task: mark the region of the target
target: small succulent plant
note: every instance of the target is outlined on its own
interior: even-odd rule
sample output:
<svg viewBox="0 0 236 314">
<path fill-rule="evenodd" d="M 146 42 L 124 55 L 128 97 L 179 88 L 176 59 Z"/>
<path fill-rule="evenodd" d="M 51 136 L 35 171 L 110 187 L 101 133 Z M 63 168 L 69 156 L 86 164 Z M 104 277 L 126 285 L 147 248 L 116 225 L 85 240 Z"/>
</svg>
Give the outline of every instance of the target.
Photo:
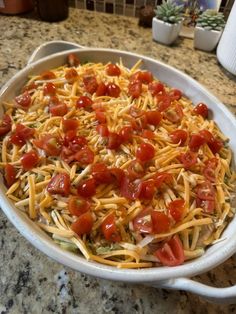
<svg viewBox="0 0 236 314">
<path fill-rule="evenodd" d="M 196 21 L 197 23 L 196 25 L 203 28 L 207 30 L 216 30 L 220 31 L 224 28 L 225 24 L 224 16 L 223 13 L 215 11 L 215 10 L 208 9 L 200 15 Z"/>
<path fill-rule="evenodd" d="M 178 21 L 182 20 L 182 15 L 183 5 L 178 5 L 171 0 L 163 0 L 161 5 L 158 5 L 156 8 L 155 12 L 156 16 L 158 19 L 168 23 L 174 24 L 180 22 Z"/>
</svg>

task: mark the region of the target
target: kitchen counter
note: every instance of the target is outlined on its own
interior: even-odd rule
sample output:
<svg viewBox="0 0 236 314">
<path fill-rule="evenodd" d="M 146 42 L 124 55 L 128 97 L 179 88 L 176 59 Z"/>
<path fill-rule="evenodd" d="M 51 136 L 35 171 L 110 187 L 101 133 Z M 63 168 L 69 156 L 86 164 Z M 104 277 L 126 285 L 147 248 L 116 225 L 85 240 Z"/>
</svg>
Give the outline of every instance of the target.
<svg viewBox="0 0 236 314">
<path fill-rule="evenodd" d="M 37 250 L 23 238 L 7 219 L 0 210 L 0 314 L 13 313 L 35 313 L 112 313 L 116 314 L 155 313 L 228 313 L 236 311 L 236 305 L 214 305 L 187 292 L 162 290 L 138 285 L 131 285 L 98 279 L 76 272 L 55 262 Z M 236 80 L 218 64 L 215 53 L 207 53 L 199 51 L 193 49 L 193 40 L 180 38 L 173 47 L 168 47 L 152 42 L 151 30 L 138 27 L 138 19 L 79 10 L 71 8 L 68 20 L 58 23 L 49 23 L 40 21 L 34 12 L 16 17 L 0 16 L 0 82 L 1 86 L 20 69 L 24 67 L 30 55 L 36 47 L 46 41 L 55 40 L 63 40 L 75 42 L 88 47 L 101 47 L 116 48 L 127 51 L 140 53 L 162 61 L 190 75 L 206 87 L 220 99 L 232 112 L 236 113 Z M 230 286 L 236 283 L 236 260 L 232 258 L 222 265 L 204 275 L 198 276 L 195 279 L 204 283 L 220 287 Z"/>
</svg>

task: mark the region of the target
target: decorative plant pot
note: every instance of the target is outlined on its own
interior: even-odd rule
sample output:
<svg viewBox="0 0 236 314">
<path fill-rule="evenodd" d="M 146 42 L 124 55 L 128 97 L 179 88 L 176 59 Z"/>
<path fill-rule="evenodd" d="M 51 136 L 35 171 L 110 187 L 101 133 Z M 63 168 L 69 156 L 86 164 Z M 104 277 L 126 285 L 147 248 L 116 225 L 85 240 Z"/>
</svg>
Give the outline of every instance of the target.
<svg viewBox="0 0 236 314">
<path fill-rule="evenodd" d="M 211 30 L 207 30 L 201 27 L 196 26 L 194 30 L 194 47 L 201 50 L 207 51 L 211 51 L 215 49 L 218 43 L 222 33 L 222 31 Z"/>
<path fill-rule="evenodd" d="M 182 21 L 178 22 L 179 23 L 173 24 L 167 23 L 154 17 L 152 21 L 152 35 L 154 40 L 161 43 L 168 45 L 172 44 L 177 38 L 180 32 L 182 25 Z"/>
</svg>

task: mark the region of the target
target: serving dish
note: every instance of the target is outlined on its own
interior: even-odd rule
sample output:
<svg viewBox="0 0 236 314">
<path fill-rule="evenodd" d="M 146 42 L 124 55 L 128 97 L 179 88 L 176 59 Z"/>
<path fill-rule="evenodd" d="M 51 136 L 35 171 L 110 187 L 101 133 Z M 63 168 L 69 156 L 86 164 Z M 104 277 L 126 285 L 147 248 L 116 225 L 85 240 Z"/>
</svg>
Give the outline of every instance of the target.
<svg viewBox="0 0 236 314">
<path fill-rule="evenodd" d="M 188 278 L 207 271 L 222 263 L 236 252 L 236 235 L 234 231 L 236 227 L 236 216 L 231 222 L 221 237 L 222 240 L 210 247 L 203 256 L 192 261 L 187 262 L 183 265 L 175 267 L 166 267 L 134 270 L 128 269 L 120 269 L 99 264 L 95 262 L 87 261 L 82 257 L 73 254 L 62 249 L 55 244 L 52 239 L 40 229 L 22 212 L 16 209 L 12 203 L 5 195 L 6 189 L 1 178 L 0 185 L 0 205 L 3 210 L 9 219 L 24 237 L 28 239 L 34 246 L 55 260 L 78 271 L 101 278 L 126 282 L 147 284 L 155 287 L 175 289 L 190 291 L 214 301 L 233 303 L 236 301 L 236 286 L 225 288 L 213 288 L 194 281 Z M 134 64 L 141 58 L 143 61 L 143 68 L 150 71 L 161 80 L 165 83 L 173 87 L 181 89 L 194 103 L 205 102 L 212 111 L 215 120 L 218 124 L 220 128 L 230 139 L 230 146 L 235 156 L 236 150 L 236 139 L 233 134 L 236 130 L 236 121 L 234 116 L 225 108 L 223 104 L 198 83 L 187 75 L 173 68 L 158 61 L 132 53 L 108 49 L 82 48 L 77 48 L 69 51 L 77 54 L 81 61 L 90 60 L 96 62 L 118 62 L 121 57 L 125 66 L 130 67 Z M 14 98 L 27 80 L 28 75 L 37 74 L 45 70 L 59 66 L 65 63 L 68 51 L 59 52 L 34 62 L 37 56 L 46 56 L 39 48 L 37 54 L 36 52 L 27 67 L 13 77 L 2 89 L 0 93 L 0 102 Z M 54 52 L 53 48 L 53 43 L 50 43 L 51 47 L 50 51 Z M 48 49 L 46 44 L 40 49 Z M 55 49 L 56 52 L 61 49 Z M 71 49 L 73 45 L 69 46 Z"/>
</svg>

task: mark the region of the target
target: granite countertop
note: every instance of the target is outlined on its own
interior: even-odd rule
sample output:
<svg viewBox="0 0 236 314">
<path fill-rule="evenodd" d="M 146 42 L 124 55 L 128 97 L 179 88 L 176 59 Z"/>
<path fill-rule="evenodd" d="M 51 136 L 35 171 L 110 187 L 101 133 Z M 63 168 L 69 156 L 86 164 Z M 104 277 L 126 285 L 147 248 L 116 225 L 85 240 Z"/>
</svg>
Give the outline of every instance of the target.
<svg viewBox="0 0 236 314">
<path fill-rule="evenodd" d="M 125 314 L 146 313 L 215 313 L 227 313 L 236 311 L 236 305 L 214 305 L 187 292 L 161 290 L 140 285 L 131 285 L 98 279 L 76 272 L 55 262 L 36 249 L 22 237 L 7 219 L 0 210 L 0 313 L 35 313 L 117 313 Z M 63 40 L 75 42 L 88 47 L 101 47 L 116 48 L 127 51 L 136 52 L 158 59 L 187 73 L 214 93 L 231 111 L 236 113 L 236 80 L 230 75 L 218 64 L 215 53 L 207 53 L 193 50 L 193 40 L 180 38 L 173 47 L 163 46 L 152 41 L 151 30 L 138 27 L 138 19 L 74 9 L 70 9 L 69 19 L 59 23 L 49 23 L 40 21 L 34 12 L 16 17 L 0 16 L 0 86 L 4 83 L 26 64 L 28 58 L 36 47 L 46 41 L 55 40 Z M 236 283 L 235 261 L 233 257 L 222 265 L 204 275 L 198 276 L 196 280 L 218 287 L 230 286 Z"/>
</svg>

